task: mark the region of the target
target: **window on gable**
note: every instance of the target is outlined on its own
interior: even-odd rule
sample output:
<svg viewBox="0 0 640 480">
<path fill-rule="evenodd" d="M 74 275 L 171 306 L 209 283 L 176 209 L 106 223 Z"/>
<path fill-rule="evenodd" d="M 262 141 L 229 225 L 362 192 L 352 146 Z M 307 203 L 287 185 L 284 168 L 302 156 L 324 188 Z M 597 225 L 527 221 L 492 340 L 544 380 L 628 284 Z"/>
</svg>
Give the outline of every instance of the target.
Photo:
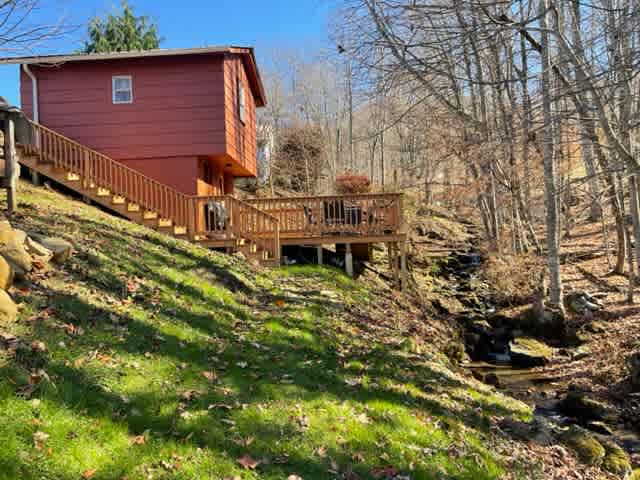
<svg viewBox="0 0 640 480">
<path fill-rule="evenodd" d="M 239 77 L 237 80 L 237 84 L 238 98 L 237 97 L 238 105 L 238 115 L 241 122 L 245 124 L 246 115 L 246 111 L 245 92 L 244 87 Z"/>
<path fill-rule="evenodd" d="M 112 96 L 113 104 L 128 104 L 133 103 L 132 78 L 131 76 L 113 76 L 112 79 Z"/>
</svg>

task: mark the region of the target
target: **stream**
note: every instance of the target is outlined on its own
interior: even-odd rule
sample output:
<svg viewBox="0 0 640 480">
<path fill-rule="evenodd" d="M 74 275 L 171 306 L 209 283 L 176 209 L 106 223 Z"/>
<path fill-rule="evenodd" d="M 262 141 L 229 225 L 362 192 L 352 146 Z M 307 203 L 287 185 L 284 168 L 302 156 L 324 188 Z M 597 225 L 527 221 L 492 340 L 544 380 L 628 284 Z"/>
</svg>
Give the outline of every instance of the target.
<svg viewBox="0 0 640 480">
<path fill-rule="evenodd" d="M 497 388 L 504 393 L 525 402 L 533 408 L 533 424 L 542 425 L 547 434 L 546 439 L 556 438 L 573 425 L 578 425 L 604 441 L 613 440 L 629 454 L 633 467 L 640 466 L 640 437 L 637 432 L 628 428 L 619 418 L 603 427 L 603 422 L 591 421 L 566 415 L 559 407 L 561 401 L 567 394 L 567 386 L 560 383 L 558 379 L 536 367 L 543 366 L 543 361 L 537 361 L 536 356 L 523 356 L 512 348 L 521 332 L 514 331 L 512 326 L 501 320 L 500 310 L 492 303 L 490 287 L 477 289 L 478 271 L 483 261 L 482 256 L 475 252 L 473 245 L 468 251 L 454 253 L 444 269 L 456 297 L 466 309 L 457 316 L 457 323 L 462 328 L 466 352 L 472 360 L 461 365 L 471 371 L 474 377 Z M 567 351 L 574 347 L 563 345 L 555 345 Z"/>
</svg>

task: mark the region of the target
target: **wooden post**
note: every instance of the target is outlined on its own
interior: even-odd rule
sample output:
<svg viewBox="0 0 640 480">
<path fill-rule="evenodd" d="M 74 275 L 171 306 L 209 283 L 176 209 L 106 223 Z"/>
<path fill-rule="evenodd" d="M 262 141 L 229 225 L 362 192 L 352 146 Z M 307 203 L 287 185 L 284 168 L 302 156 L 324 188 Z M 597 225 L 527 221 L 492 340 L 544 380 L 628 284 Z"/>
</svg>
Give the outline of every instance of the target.
<svg viewBox="0 0 640 480">
<path fill-rule="evenodd" d="M 40 180 L 40 176 L 38 172 L 32 169 L 31 172 L 31 176 L 32 184 L 37 187 L 41 185 Z"/>
<path fill-rule="evenodd" d="M 391 242 L 389 245 L 389 253 L 392 270 L 395 287 L 396 289 L 400 289 L 400 276 L 398 262 L 398 242 Z"/>
<path fill-rule="evenodd" d="M 407 269 L 406 246 L 406 241 L 403 240 L 400 244 L 401 262 L 401 291 L 405 292 L 407 288 L 408 284 Z"/>
<path fill-rule="evenodd" d="M 345 262 L 345 266 L 346 272 L 349 277 L 353 278 L 354 274 L 353 263 L 353 258 L 351 250 L 351 244 L 347 242 L 346 247 Z"/>
<path fill-rule="evenodd" d="M 323 265 L 323 247 L 322 245 L 318 245 L 317 248 L 317 261 L 318 265 Z"/>
<path fill-rule="evenodd" d="M 14 122 L 10 115 L 6 113 L 4 125 L 4 137 L 5 143 L 4 147 L 5 159 L 5 181 L 7 186 L 7 210 L 11 213 L 15 211 L 17 206 L 16 191 L 16 174 L 17 170 L 16 166 L 15 133 Z"/>
</svg>

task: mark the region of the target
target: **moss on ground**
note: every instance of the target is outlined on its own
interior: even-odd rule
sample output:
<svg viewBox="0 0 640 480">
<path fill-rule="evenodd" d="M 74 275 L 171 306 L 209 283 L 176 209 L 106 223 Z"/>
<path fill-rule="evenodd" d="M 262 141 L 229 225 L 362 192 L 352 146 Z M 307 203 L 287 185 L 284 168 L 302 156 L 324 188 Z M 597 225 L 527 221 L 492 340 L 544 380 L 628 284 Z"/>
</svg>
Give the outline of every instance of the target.
<svg viewBox="0 0 640 480">
<path fill-rule="evenodd" d="M 425 321 L 403 324 L 395 313 L 407 308 L 401 297 L 372 281 L 355 282 L 330 267 L 291 267 L 269 270 L 251 267 L 238 258 L 222 255 L 158 234 L 47 190 L 21 184 L 16 226 L 73 240 L 78 253 L 62 267 L 34 275 L 33 282 L 11 292 L 20 305 L 19 323 L 0 329 L 6 337 L 15 336 L 20 347 L 14 354 L 5 341 L 0 348 L 0 479 L 157 478 L 190 479 L 212 478 L 281 479 L 295 474 L 303 478 L 380 478 L 386 467 L 413 478 L 498 479 L 508 471 L 520 478 L 537 475 L 527 467 L 526 474 L 507 446 L 512 441 L 489 428 L 496 417 L 530 418 L 530 409 L 448 369 L 443 356 L 424 339 L 419 348 L 406 348 L 405 338 L 422 328 L 433 328 Z M 30 349 L 32 340 L 44 341 L 45 349 Z"/>
<path fill-rule="evenodd" d="M 605 457 L 605 449 L 599 441 L 592 435 L 580 428 L 573 425 L 563 436 L 564 441 L 570 448 L 574 450 L 580 460 L 586 464 L 591 465 L 601 465 Z"/>
<path fill-rule="evenodd" d="M 612 473 L 623 476 L 631 472 L 631 464 L 629 456 L 621 447 L 611 441 L 603 442 L 606 453 L 603 463 L 603 468 Z"/>
</svg>

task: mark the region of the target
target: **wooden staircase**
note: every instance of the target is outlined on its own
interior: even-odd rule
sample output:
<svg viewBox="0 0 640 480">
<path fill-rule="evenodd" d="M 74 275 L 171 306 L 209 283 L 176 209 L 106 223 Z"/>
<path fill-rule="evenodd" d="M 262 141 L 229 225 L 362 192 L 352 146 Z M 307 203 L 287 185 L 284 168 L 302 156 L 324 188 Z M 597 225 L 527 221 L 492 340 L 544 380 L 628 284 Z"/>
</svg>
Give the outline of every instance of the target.
<svg viewBox="0 0 640 480">
<path fill-rule="evenodd" d="M 18 161 L 23 165 L 79 193 L 84 197 L 113 211 L 130 220 L 175 237 L 210 246 L 215 245 L 226 246 L 266 265 L 278 265 L 280 261 L 280 240 L 278 219 L 245 202 L 230 196 L 190 196 L 178 191 L 35 122 L 31 122 L 33 133 L 33 143 L 18 146 Z M 223 204 L 226 215 L 222 223 L 212 216 L 209 206 L 213 203 Z"/>
</svg>

